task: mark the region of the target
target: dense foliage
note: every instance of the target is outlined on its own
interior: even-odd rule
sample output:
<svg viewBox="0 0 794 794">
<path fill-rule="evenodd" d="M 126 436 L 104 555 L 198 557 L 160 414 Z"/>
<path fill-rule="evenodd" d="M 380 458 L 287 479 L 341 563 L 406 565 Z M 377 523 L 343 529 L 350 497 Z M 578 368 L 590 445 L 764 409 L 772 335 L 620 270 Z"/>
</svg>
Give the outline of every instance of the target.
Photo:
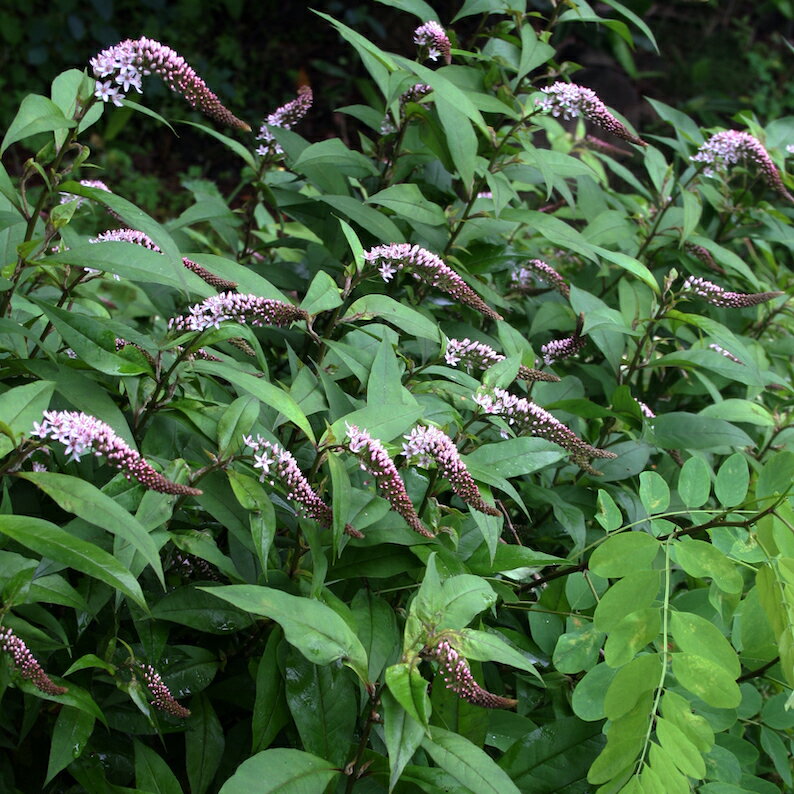
<svg viewBox="0 0 794 794">
<path fill-rule="evenodd" d="M 680 110 L 649 98 L 662 135 L 645 134 L 576 80 L 577 65 L 558 56 L 559 30 L 585 25 L 650 48 L 656 45 L 648 25 L 618 2 L 570 1 L 545 14 L 495 0 L 467 0 L 445 28 L 423 0 L 390 0 L 415 18 L 416 59 L 386 51 L 338 20 L 319 14 L 359 56 L 370 77 L 363 103 L 341 108 L 360 131 L 356 146 L 330 136 L 312 144 L 300 134 L 320 85 L 306 86 L 262 121 L 231 111 L 181 56 L 151 38 L 124 40 L 53 80 L 50 96 L 27 95 L 0 145 L 25 164 L 18 175 L 0 168 L 0 352 L 1 708 L 0 787 L 12 792 L 298 793 L 437 792 L 774 792 L 791 787 L 794 666 L 794 441 L 792 419 L 792 183 L 783 166 L 794 141 L 794 119 L 738 115 L 733 130 L 703 129 Z M 141 113 L 170 127 L 145 95 L 157 79 L 212 120 L 190 127 L 240 160 L 241 181 L 228 196 L 209 178 L 186 181 L 187 210 L 161 223 L 104 182 L 86 143 L 102 113 Z"/>
</svg>

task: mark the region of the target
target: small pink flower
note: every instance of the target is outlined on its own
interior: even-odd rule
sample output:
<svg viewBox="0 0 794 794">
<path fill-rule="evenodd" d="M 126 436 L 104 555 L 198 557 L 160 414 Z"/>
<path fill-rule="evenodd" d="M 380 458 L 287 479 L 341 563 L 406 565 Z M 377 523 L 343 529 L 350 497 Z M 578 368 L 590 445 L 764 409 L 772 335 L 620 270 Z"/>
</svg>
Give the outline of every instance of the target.
<svg viewBox="0 0 794 794">
<path fill-rule="evenodd" d="M 451 43 L 443 28 L 436 22 L 431 20 L 418 27 L 414 33 L 414 43 L 424 49 L 425 57 L 433 61 L 437 60 L 439 56 L 442 56 L 446 64 L 451 64 Z"/>
<path fill-rule="evenodd" d="M 516 700 L 499 696 L 487 691 L 477 683 L 472 674 L 468 662 L 450 643 L 447 639 L 443 639 L 433 646 L 425 648 L 423 655 L 427 658 L 437 662 L 440 674 L 445 680 L 447 688 L 454 692 L 462 699 L 470 703 L 486 708 L 511 708 L 518 704 Z"/>
<path fill-rule="evenodd" d="M 39 690 L 50 695 L 61 695 L 67 692 L 67 688 L 55 684 L 44 671 L 24 642 L 9 628 L 0 628 L 0 649 L 10 655 L 12 663 L 23 679 L 29 680 Z"/>
<path fill-rule="evenodd" d="M 122 471 L 128 479 L 134 478 L 148 489 L 162 493 L 181 495 L 201 495 L 201 490 L 172 482 L 156 471 L 137 451 L 132 449 L 105 423 L 85 413 L 64 411 L 45 411 L 43 423 L 35 423 L 31 434 L 44 440 L 49 439 L 65 444 L 65 451 L 72 460 L 79 461 L 84 454 L 107 457 L 108 464 Z"/>
<path fill-rule="evenodd" d="M 151 705 L 158 709 L 167 713 L 176 718 L 185 719 L 191 715 L 191 712 L 177 701 L 154 667 L 150 665 L 140 665 L 144 681 L 146 685 L 153 697 Z"/>
<path fill-rule="evenodd" d="M 489 307 L 463 280 L 453 269 L 449 267 L 437 256 L 419 246 L 408 243 L 394 243 L 389 245 L 378 246 L 364 253 L 365 260 L 379 269 L 383 278 L 387 282 L 397 270 L 410 269 L 415 277 L 447 293 L 456 300 L 473 308 L 491 319 L 502 320 L 502 316 Z"/>
<path fill-rule="evenodd" d="M 689 276 L 684 282 L 683 291 L 692 293 L 701 297 L 711 304 L 722 307 L 743 308 L 754 306 L 771 300 L 783 294 L 779 291 L 758 293 L 741 293 L 728 291 L 714 283 L 700 277 Z"/>
<path fill-rule="evenodd" d="M 450 366 L 456 366 L 461 363 L 468 369 L 474 368 L 481 370 L 486 370 L 500 361 L 504 360 L 505 356 L 498 353 L 488 345 L 465 338 L 461 340 L 453 339 L 448 340 L 445 356 L 446 363 Z M 519 379 L 531 382 L 536 381 L 556 382 L 560 379 L 555 375 L 521 365 L 517 375 Z"/>
<path fill-rule="evenodd" d="M 193 331 L 198 332 L 211 328 L 219 328 L 221 322 L 229 321 L 256 326 L 270 325 L 275 326 L 286 326 L 295 321 L 309 319 L 306 311 L 288 303 L 272 299 L 267 299 L 250 294 L 243 294 L 224 292 L 203 301 L 190 307 L 189 314 L 176 317 L 169 320 L 169 328 L 178 331 Z"/>
<path fill-rule="evenodd" d="M 575 84 L 559 81 L 540 90 L 546 95 L 536 102 L 540 109 L 567 120 L 580 116 L 591 121 L 607 131 L 618 137 L 640 146 L 647 146 L 646 142 L 632 133 L 608 110 L 604 104 L 592 90 Z"/>
<path fill-rule="evenodd" d="M 361 468 L 367 471 L 375 477 L 377 485 L 396 512 L 400 514 L 414 531 L 428 538 L 435 537 L 423 525 L 412 504 L 402 481 L 393 462 L 380 441 L 371 437 L 369 433 L 353 425 L 346 425 L 346 433 L 348 440 L 348 450 L 359 457 Z"/>
<path fill-rule="evenodd" d="M 586 340 L 581 334 L 584 321 L 584 316 L 580 314 L 574 333 L 570 336 L 553 340 L 541 347 L 541 351 L 545 364 L 550 365 L 559 360 L 573 356 L 579 353 L 585 345 Z"/>
<path fill-rule="evenodd" d="M 513 272 L 511 281 L 514 287 L 521 290 L 526 290 L 532 288 L 534 279 L 539 279 L 547 283 L 568 299 L 570 295 L 570 288 L 562 276 L 553 268 L 545 262 L 539 259 L 531 259 L 525 265 Z"/>
<path fill-rule="evenodd" d="M 279 156 L 283 154 L 283 150 L 275 140 L 267 125 L 286 129 L 290 129 L 307 114 L 313 103 L 313 92 L 309 86 L 304 85 L 299 88 L 297 98 L 281 106 L 267 116 L 261 127 L 256 139 L 265 142 L 258 147 L 256 151 L 261 156 Z"/>
</svg>

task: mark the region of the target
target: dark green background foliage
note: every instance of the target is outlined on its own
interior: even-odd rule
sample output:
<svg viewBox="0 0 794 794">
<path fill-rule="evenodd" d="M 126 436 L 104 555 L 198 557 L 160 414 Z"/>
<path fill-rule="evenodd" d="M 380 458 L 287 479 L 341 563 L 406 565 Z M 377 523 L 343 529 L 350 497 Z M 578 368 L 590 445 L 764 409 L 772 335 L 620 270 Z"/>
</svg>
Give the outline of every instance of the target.
<svg viewBox="0 0 794 794">
<path fill-rule="evenodd" d="M 792 182 L 785 165 L 794 136 L 790 86 L 781 78 L 790 3 L 735 4 L 733 17 L 709 4 L 531 3 L 477 0 L 428 6 L 420 0 L 390 3 L 307 10 L 237 3 L 59 4 L 58 12 L 33 5 L 5 10 L 0 191 L 0 624 L 30 656 L 0 655 L 0 792 L 285 794 L 675 792 L 729 794 L 791 790 L 794 664 L 794 433 L 792 429 Z M 254 133 L 225 128 L 200 116 L 151 75 L 137 104 L 92 106 L 94 80 L 81 71 L 98 49 L 145 33 L 176 48 Z M 104 423 L 163 476 L 149 490 L 88 450 L 76 461 L 63 444 L 34 431 L 46 411 L 81 411 Z M 216 293 L 182 258 L 236 283 L 243 300 L 270 299 L 294 321 L 224 320 L 214 329 L 178 331 L 168 322 Z M 563 121 L 538 110 L 539 90 L 560 78 L 591 86 L 649 145 L 609 136 L 591 120 Z M 715 131 L 746 130 L 770 153 L 709 177 L 692 157 Z M 432 252 L 455 272 L 439 284 L 422 277 L 416 260 L 385 282 L 366 251 L 407 242 Z M 283 153 L 260 158 L 254 136 L 263 118 L 308 81 L 316 103 L 293 130 L 273 129 Z M 456 471 L 404 453 L 404 438 L 418 425 L 443 430 L 473 479 L 462 489 Z M 266 477 L 251 443 L 284 449 L 326 507 L 305 510 L 274 460 Z M 451 65 L 418 59 L 412 30 L 435 14 L 452 38 Z M 370 433 L 394 462 L 406 495 L 399 504 L 365 452 L 350 444 L 350 424 Z M 544 410 L 531 433 L 482 408 L 499 388 Z M 445 354 L 450 340 L 466 338 L 496 350 L 488 366 L 459 366 Z M 145 233 L 158 247 L 90 240 L 122 225 Z M 569 358 L 544 363 L 543 346 L 572 335 L 584 345 Z M 539 258 L 559 272 L 568 291 L 520 273 Z M 722 306 L 685 287 L 688 276 L 715 282 L 728 293 Z M 414 102 L 400 99 L 417 82 L 433 89 Z M 146 680 L 156 670 L 180 707 Z M 34 657 L 51 680 L 20 664 Z M 527 381 L 527 367 L 557 378 Z M 112 193 L 79 184 L 104 179 Z M 725 68 L 742 84 L 725 85 Z"/>
</svg>

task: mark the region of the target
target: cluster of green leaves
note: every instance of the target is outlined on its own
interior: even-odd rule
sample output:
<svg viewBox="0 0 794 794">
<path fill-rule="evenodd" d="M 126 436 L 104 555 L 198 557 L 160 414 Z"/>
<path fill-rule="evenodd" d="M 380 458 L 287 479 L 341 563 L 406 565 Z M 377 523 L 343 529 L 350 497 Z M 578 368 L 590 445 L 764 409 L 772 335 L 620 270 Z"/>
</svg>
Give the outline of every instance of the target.
<svg viewBox="0 0 794 794">
<path fill-rule="evenodd" d="M 583 0 L 558 5 L 549 17 L 495 0 L 467 0 L 450 24 L 454 63 L 431 67 L 385 51 L 337 20 L 325 18 L 357 52 L 372 78 L 365 103 L 340 109 L 361 124 L 355 148 L 335 138 L 310 143 L 295 130 L 271 129 L 284 154 L 260 160 L 251 136 L 244 143 L 202 125 L 209 146 L 225 146 L 242 160 L 242 205 L 207 181 L 193 185 L 194 204 L 163 225 L 124 198 L 77 182 L 96 176 L 83 134 L 101 115 L 90 77 L 74 69 L 55 79 L 50 97 L 28 96 L 0 144 L 39 150 L 13 178 L 0 168 L 0 347 L 3 382 L 0 398 L 0 616 L 66 694 L 44 694 L 6 658 L 0 666 L 3 719 L 0 776 L 7 791 L 176 792 L 429 792 L 772 792 L 791 785 L 794 666 L 794 435 L 792 428 L 792 314 L 785 295 L 744 310 L 719 308 L 682 290 L 685 275 L 704 276 L 735 292 L 791 291 L 792 211 L 749 165 L 710 180 L 690 158 L 706 138 L 694 120 L 654 100 L 661 131 L 646 148 L 593 141 L 581 120 L 569 125 L 537 111 L 538 88 L 577 69 L 556 59 L 556 27 L 597 22 L 630 44 L 635 33 L 654 40 L 643 22 L 615 0 L 606 20 Z M 200 496 L 175 496 L 145 490 L 90 455 L 76 461 L 56 441 L 45 446 L 31 431 L 47 409 L 81 411 L 98 418 L 172 480 L 201 489 Z M 237 291 L 299 305 L 310 318 L 283 329 L 229 321 L 201 332 L 175 333 L 166 322 L 214 292 L 182 263 L 184 256 L 238 285 Z M 616 454 L 587 472 L 549 439 L 513 435 L 507 423 L 480 410 L 475 395 L 495 386 L 529 397 L 591 444 Z M 404 272 L 385 283 L 364 253 L 378 244 L 409 242 L 437 253 L 505 320 L 491 320 Z M 401 440 L 417 423 L 434 424 L 454 440 L 483 497 L 502 513 L 488 516 L 466 505 L 435 468 L 407 462 Z M 413 532 L 344 443 L 347 425 L 359 426 L 385 445 L 431 538 Z M 282 481 L 261 476 L 244 438 L 260 436 L 287 449 L 334 514 L 329 528 L 304 517 Z M 518 701 L 515 709 L 487 709 L 463 698 L 431 652 L 441 638 L 456 649 L 483 690 Z M 542 344 L 572 333 L 582 316 L 586 346 L 577 356 L 552 364 L 559 382 L 517 382 L 519 366 L 537 367 Z M 505 356 L 486 370 L 465 371 L 445 361 L 447 339 L 480 340 Z M 747 113 L 739 118 L 781 164 L 794 118 L 761 123 Z M 139 670 L 151 664 L 191 714 L 186 719 L 159 711 Z M 540 257 L 570 283 L 570 295 L 514 279 L 524 262 Z M 159 252 L 124 242 L 88 242 L 119 219 L 156 242 Z M 455 23 L 477 14 L 482 20 L 471 42 L 454 40 Z M 422 0 L 390 0 L 422 21 L 438 18 Z M 431 88 L 414 102 L 400 99 L 417 82 Z"/>
</svg>

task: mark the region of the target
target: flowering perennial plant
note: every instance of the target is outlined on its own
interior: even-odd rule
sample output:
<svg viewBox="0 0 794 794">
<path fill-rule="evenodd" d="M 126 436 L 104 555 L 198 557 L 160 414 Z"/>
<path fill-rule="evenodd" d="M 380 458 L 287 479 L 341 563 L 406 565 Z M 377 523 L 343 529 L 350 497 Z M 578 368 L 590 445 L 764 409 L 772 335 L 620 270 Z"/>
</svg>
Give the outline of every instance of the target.
<svg viewBox="0 0 794 794">
<path fill-rule="evenodd" d="M 111 101 L 118 106 L 122 106 L 122 101 L 131 88 L 135 88 L 138 93 L 142 93 L 141 81 L 143 76 L 154 73 L 160 76 L 172 92 L 183 96 L 191 106 L 198 109 L 208 116 L 226 125 L 249 131 L 250 126 L 230 112 L 182 57 L 169 47 L 154 40 L 143 37 L 136 40 L 128 39 L 102 51 L 89 61 L 97 80 L 95 96 L 105 102 Z"/>
<path fill-rule="evenodd" d="M 276 300 L 259 297 L 252 294 L 243 294 L 224 292 L 203 301 L 190 307 L 188 315 L 181 315 L 169 320 L 169 328 L 178 331 L 192 331 L 199 332 L 211 328 L 219 328 L 221 322 L 232 321 L 242 324 L 249 324 L 256 327 L 265 325 L 278 326 L 286 326 L 295 321 L 309 319 L 306 311 L 291 304 Z"/>
<path fill-rule="evenodd" d="M 474 678 L 467 660 L 451 645 L 448 639 L 444 638 L 431 647 L 426 647 L 423 656 L 438 663 L 440 673 L 446 683 L 446 687 L 455 693 L 462 699 L 472 704 L 486 708 L 511 708 L 518 704 L 516 700 L 494 694 L 481 687 Z"/>
<path fill-rule="evenodd" d="M 608 110 L 604 104 L 592 90 L 576 84 L 559 81 L 540 90 L 546 95 L 536 100 L 537 105 L 543 112 L 549 112 L 554 116 L 568 120 L 580 117 L 591 121 L 617 137 L 640 146 L 647 146 L 647 143 L 633 133 Z"/>
<path fill-rule="evenodd" d="M 573 334 L 569 336 L 553 340 L 541 346 L 541 352 L 544 361 L 548 366 L 559 360 L 571 357 L 579 353 L 584 346 L 586 341 L 581 334 L 583 326 L 584 318 L 581 314 L 577 320 L 577 324 Z"/>
<path fill-rule="evenodd" d="M 406 442 L 403 446 L 403 455 L 410 460 L 416 459 L 419 466 L 427 467 L 431 460 L 435 461 L 442 476 L 449 481 L 454 491 L 463 501 L 481 512 L 495 516 L 501 515 L 500 511 L 484 501 L 474 481 L 463 462 L 453 440 L 437 427 L 419 425 L 413 428 L 410 434 L 405 436 Z"/>
<path fill-rule="evenodd" d="M 145 683 L 153 697 L 150 705 L 176 718 L 185 719 L 191 715 L 190 711 L 178 702 L 153 666 L 149 665 L 139 665 Z"/>
<path fill-rule="evenodd" d="M 431 20 L 416 28 L 414 32 L 414 42 L 418 47 L 423 48 L 423 56 L 434 61 L 441 55 L 447 65 L 451 63 L 451 43 L 446 33 L 441 25 L 436 22 Z"/>
<path fill-rule="evenodd" d="M 450 366 L 456 366 L 461 363 L 468 369 L 486 370 L 495 364 L 505 359 L 504 355 L 498 353 L 488 345 L 465 338 L 461 339 L 449 339 L 445 353 L 446 363 Z M 517 378 L 531 382 L 535 381 L 556 382 L 560 380 L 554 373 L 548 373 L 521 365 L 519 368 Z"/>
<path fill-rule="evenodd" d="M 390 281 L 397 271 L 407 268 L 411 269 L 415 278 L 419 279 L 449 294 L 456 300 L 473 308 L 491 319 L 502 320 L 502 316 L 489 307 L 463 280 L 453 269 L 448 266 L 436 255 L 418 246 L 407 243 L 394 243 L 387 245 L 378 246 L 364 253 L 365 260 L 379 270 L 381 276 L 385 282 Z"/>
<path fill-rule="evenodd" d="M 61 695 L 67 692 L 67 688 L 55 684 L 44 671 L 23 640 L 16 636 L 12 630 L 7 628 L 0 628 L 0 649 L 10 655 L 12 663 L 23 679 L 29 680 L 38 690 L 50 695 Z"/>
<path fill-rule="evenodd" d="M 424 527 L 412 504 L 394 463 L 381 443 L 367 432 L 354 425 L 346 424 L 347 449 L 353 454 L 359 457 L 361 468 L 374 476 L 378 487 L 394 510 L 401 515 L 415 532 L 429 538 L 435 536 Z"/>
<path fill-rule="evenodd" d="M 702 145 L 691 159 L 705 165 L 703 173 L 708 176 L 713 176 L 719 172 L 723 172 L 742 161 L 751 163 L 757 167 L 768 184 L 789 202 L 794 203 L 794 196 L 786 190 L 779 171 L 761 142 L 749 133 L 745 131 L 728 130 L 713 135 Z"/>
<path fill-rule="evenodd" d="M 684 281 L 683 291 L 695 294 L 716 306 L 735 308 L 746 308 L 767 302 L 783 294 L 779 291 L 756 293 L 741 293 L 729 291 L 701 277 L 690 276 Z"/>
<path fill-rule="evenodd" d="M 511 282 L 514 287 L 520 290 L 527 290 L 533 287 L 535 278 L 541 279 L 562 294 L 566 299 L 570 297 L 570 289 L 564 278 L 553 268 L 545 262 L 539 259 L 531 259 L 523 266 L 514 271 L 511 277 Z"/>
<path fill-rule="evenodd" d="M 594 447 L 581 439 L 567 427 L 546 410 L 525 398 L 519 398 L 500 388 L 495 388 L 491 392 L 483 391 L 474 396 L 475 402 L 488 414 L 502 416 L 518 435 L 529 434 L 541 437 L 558 444 L 569 452 L 574 463 L 590 473 L 596 473 L 588 463 L 591 458 L 612 459 L 616 457 L 614 453 Z"/>
<path fill-rule="evenodd" d="M 297 98 L 281 106 L 267 116 L 260 129 L 256 139 L 263 142 L 256 150 L 261 157 L 276 157 L 284 154 L 283 150 L 276 141 L 267 125 L 286 129 L 290 129 L 307 114 L 313 103 L 313 92 L 309 86 L 305 85 L 299 88 Z"/>
<path fill-rule="evenodd" d="M 110 465 L 123 472 L 128 479 L 135 479 L 148 489 L 162 493 L 178 495 L 200 495 L 203 491 L 170 481 L 154 469 L 137 451 L 132 449 L 106 424 L 95 417 L 81 412 L 59 411 L 44 411 L 44 421 L 35 423 L 31 434 L 43 440 L 47 439 L 65 444 L 65 453 L 74 461 L 79 461 L 82 455 L 91 452 L 97 457 L 104 456 Z"/>
<path fill-rule="evenodd" d="M 108 230 L 89 240 L 90 243 L 98 243 L 112 241 L 128 242 L 140 245 L 150 250 L 161 253 L 159 246 L 144 233 L 137 230 L 122 228 L 123 229 Z M 202 266 L 183 256 L 182 262 L 185 268 L 193 272 L 217 290 L 232 290 L 236 288 L 236 282 L 230 281 L 217 276 Z"/>
</svg>

